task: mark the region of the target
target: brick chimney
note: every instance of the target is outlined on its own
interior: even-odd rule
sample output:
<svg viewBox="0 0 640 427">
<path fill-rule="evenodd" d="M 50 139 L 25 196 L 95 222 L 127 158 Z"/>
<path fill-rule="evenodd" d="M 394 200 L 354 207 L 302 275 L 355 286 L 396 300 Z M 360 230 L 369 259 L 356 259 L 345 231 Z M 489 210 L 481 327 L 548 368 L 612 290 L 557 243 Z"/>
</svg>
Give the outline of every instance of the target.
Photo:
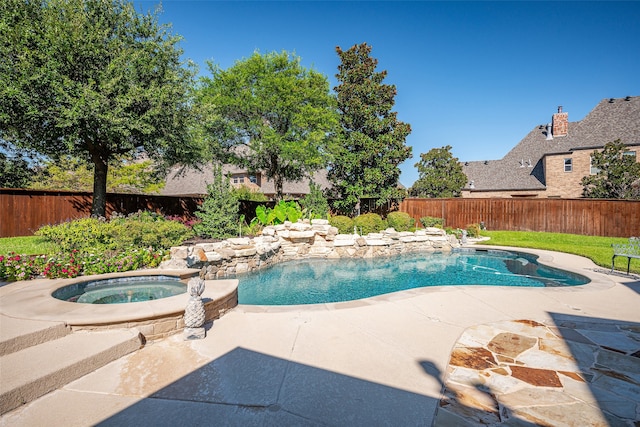
<svg viewBox="0 0 640 427">
<path fill-rule="evenodd" d="M 568 113 L 562 111 L 562 106 L 558 106 L 558 113 L 553 114 L 552 121 L 552 133 L 553 137 L 557 137 L 566 136 L 568 133 Z"/>
</svg>

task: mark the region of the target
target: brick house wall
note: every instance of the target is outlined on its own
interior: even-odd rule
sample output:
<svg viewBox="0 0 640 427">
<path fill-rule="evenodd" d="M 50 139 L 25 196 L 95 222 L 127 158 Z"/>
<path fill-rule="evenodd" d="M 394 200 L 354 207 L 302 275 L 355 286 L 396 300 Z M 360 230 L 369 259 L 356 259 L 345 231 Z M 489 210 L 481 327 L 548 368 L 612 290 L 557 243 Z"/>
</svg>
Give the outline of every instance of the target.
<svg viewBox="0 0 640 427">
<path fill-rule="evenodd" d="M 544 158 L 544 166 L 547 191 L 546 192 L 547 197 L 578 198 L 582 196 L 582 186 L 581 181 L 583 177 L 589 175 L 590 171 L 590 155 L 593 150 L 578 150 L 573 152 L 547 155 Z M 565 160 L 571 160 L 570 171 L 565 169 L 566 165 Z"/>
<path fill-rule="evenodd" d="M 586 149 L 582 150 L 574 150 L 567 153 L 551 154 L 544 156 L 544 165 L 546 184 L 545 197 L 578 198 L 582 197 L 582 178 L 591 174 L 591 155 L 595 149 Z M 629 151 L 635 151 L 636 161 L 640 161 L 640 155 L 638 147 L 629 147 Z M 571 171 L 565 171 L 565 160 L 571 159 Z"/>
</svg>

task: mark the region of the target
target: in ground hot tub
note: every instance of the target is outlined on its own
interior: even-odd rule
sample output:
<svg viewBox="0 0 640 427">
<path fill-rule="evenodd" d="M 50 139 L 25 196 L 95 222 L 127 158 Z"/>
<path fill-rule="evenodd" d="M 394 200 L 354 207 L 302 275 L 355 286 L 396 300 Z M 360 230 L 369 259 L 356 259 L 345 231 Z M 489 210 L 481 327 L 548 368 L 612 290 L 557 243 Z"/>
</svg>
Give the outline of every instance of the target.
<svg viewBox="0 0 640 427">
<path fill-rule="evenodd" d="M 53 292 L 52 296 L 57 299 L 70 302 L 92 304 L 118 304 L 156 300 L 186 293 L 187 285 L 179 277 L 158 275 L 160 276 L 140 276 L 105 279 L 82 282 L 62 287 Z"/>
</svg>

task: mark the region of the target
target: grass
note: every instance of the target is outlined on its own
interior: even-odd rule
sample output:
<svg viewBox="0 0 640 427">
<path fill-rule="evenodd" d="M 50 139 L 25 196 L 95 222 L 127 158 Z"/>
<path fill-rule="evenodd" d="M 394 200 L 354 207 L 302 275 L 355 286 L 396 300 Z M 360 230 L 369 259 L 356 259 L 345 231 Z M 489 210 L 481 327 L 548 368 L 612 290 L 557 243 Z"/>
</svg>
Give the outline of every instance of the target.
<svg viewBox="0 0 640 427">
<path fill-rule="evenodd" d="M 14 237 L 0 238 L 0 255 L 12 252 L 22 255 L 51 255 L 57 253 L 57 248 L 55 244 L 45 241 L 45 239 L 39 236 L 23 236 L 21 237 Z"/>
<path fill-rule="evenodd" d="M 574 254 L 590 258 L 596 265 L 611 269 L 611 259 L 613 255 L 612 243 L 624 243 L 629 240 L 625 238 L 574 235 L 572 234 L 537 232 L 505 231 L 482 231 L 482 235 L 491 238 L 482 244 L 550 250 Z M 616 257 L 615 268 L 626 272 L 627 264 L 627 257 Z M 640 273 L 640 261 L 632 258 L 630 272 Z"/>
</svg>

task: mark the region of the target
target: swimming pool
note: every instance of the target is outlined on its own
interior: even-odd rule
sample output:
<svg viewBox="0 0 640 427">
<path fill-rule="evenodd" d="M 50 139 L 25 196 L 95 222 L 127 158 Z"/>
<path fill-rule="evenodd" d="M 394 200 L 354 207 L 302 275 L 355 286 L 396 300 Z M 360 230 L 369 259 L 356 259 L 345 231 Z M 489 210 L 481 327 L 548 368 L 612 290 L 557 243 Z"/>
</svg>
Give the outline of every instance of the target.
<svg viewBox="0 0 640 427">
<path fill-rule="evenodd" d="M 355 300 L 419 287 L 469 285 L 535 287 L 575 286 L 589 283 L 589 279 L 581 275 L 539 264 L 536 256 L 524 253 L 493 250 L 459 249 L 446 253 L 416 253 L 372 259 L 313 259 L 283 263 L 261 270 L 235 276 L 239 279 L 238 300 L 239 304 L 260 305 L 288 305 L 326 303 Z"/>
</svg>

